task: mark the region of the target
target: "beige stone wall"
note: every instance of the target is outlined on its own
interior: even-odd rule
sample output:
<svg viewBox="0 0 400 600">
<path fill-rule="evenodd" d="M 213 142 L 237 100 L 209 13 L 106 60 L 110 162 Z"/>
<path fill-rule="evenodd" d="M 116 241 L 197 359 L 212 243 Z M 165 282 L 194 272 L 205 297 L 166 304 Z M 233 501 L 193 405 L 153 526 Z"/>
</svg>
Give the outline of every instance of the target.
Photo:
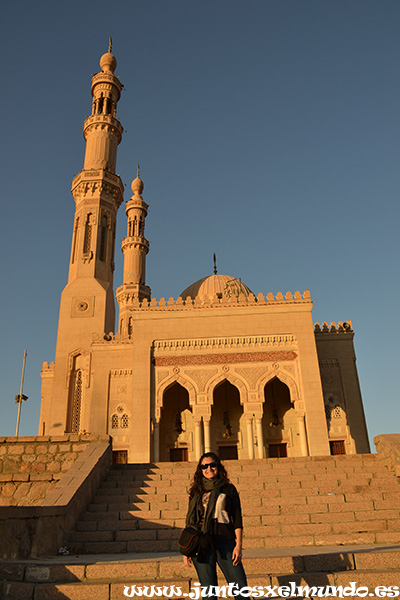
<svg viewBox="0 0 400 600">
<path fill-rule="evenodd" d="M 57 484 L 61 478 L 71 467 L 96 436 L 67 435 L 58 437 L 41 436 L 33 437 L 0 437 L 0 506 L 19 506 L 40 505 L 47 495 Z"/>
<path fill-rule="evenodd" d="M 324 398 L 324 402 L 328 416 L 329 440 L 345 440 L 346 453 L 366 453 L 370 452 L 366 423 L 358 377 L 356 365 L 356 357 L 354 347 L 354 332 L 350 321 L 346 321 L 346 327 L 340 322 L 337 326 L 334 322 L 329 327 L 326 322 L 321 326 L 316 324 L 315 332 Z"/>
<path fill-rule="evenodd" d="M 38 457 L 45 457 L 45 452 L 54 457 L 53 462 L 60 462 L 60 472 L 54 474 L 50 472 L 36 473 L 32 472 L 26 473 L 28 481 L 19 480 L 25 473 L 5 474 L 7 478 L 12 477 L 11 483 L 22 484 L 51 483 L 44 498 L 39 502 L 32 503 L 33 498 L 29 497 L 27 504 L 22 505 L 22 497 L 17 505 L 0 505 L 0 557 L 5 559 L 55 555 L 60 546 L 64 544 L 66 533 L 74 529 L 77 518 L 86 508 L 110 467 L 111 463 L 111 441 L 109 436 L 85 436 L 85 439 L 78 436 L 68 436 L 56 438 L 43 437 L 34 439 L 20 438 L 2 438 L 0 447 L 7 449 L 6 457 L 23 456 L 25 454 L 13 454 L 13 448 L 28 450 L 32 446 L 38 449 Z M 36 456 L 36 453 L 27 452 L 26 456 Z M 76 454 L 76 458 L 71 464 L 72 454 Z M 41 458 L 36 464 L 43 464 Z M 14 460 L 16 470 L 19 464 Z M 13 497 L 19 492 L 17 487 Z M 35 465 L 34 459 L 30 464 Z"/>
<path fill-rule="evenodd" d="M 83 377 L 80 428 L 91 433 L 113 435 L 113 450 L 128 451 L 128 462 L 147 462 L 155 459 L 155 437 L 160 434 L 160 460 L 167 460 L 170 447 L 188 447 L 188 460 L 195 460 L 201 450 L 205 449 L 208 423 L 212 449 L 229 442 L 221 428 L 224 411 L 213 404 L 218 385 L 227 380 L 239 391 L 239 403 L 230 416 L 236 421 L 233 442 L 237 445 L 239 458 L 269 457 L 269 444 L 286 443 L 288 456 L 325 455 L 330 453 L 329 440 L 346 439 L 346 453 L 367 452 L 366 431 L 356 370 L 352 334 L 347 331 L 334 334 L 314 331 L 311 314 L 312 304 L 308 293 L 284 296 L 280 295 L 221 302 L 195 301 L 130 301 L 131 329 L 106 338 L 101 332 L 93 332 L 89 344 L 82 339 L 79 348 L 74 337 L 68 337 L 64 344 L 72 349 L 59 368 L 65 372 L 62 380 L 52 379 L 52 365 L 43 368 L 43 393 L 48 395 L 42 413 L 49 421 L 50 432 L 59 423 L 65 429 L 67 409 L 65 401 L 54 406 L 53 398 L 68 397 L 68 373 L 74 360 L 80 360 Z M 178 436 L 174 430 L 175 415 L 163 405 L 166 395 L 173 384 L 180 384 L 188 393 L 189 405 L 184 414 L 185 428 Z M 266 387 L 275 377 L 288 388 L 289 402 L 272 428 L 272 400 L 265 395 Z M 343 410 L 336 409 L 335 418 L 327 422 L 325 404 L 333 394 Z M 84 329 L 85 340 L 89 340 L 89 331 Z"/>
<path fill-rule="evenodd" d="M 373 441 L 374 441 L 377 451 L 379 457 L 388 470 L 393 471 L 397 477 L 400 477 L 400 434 L 382 434 L 375 437 Z"/>
</svg>

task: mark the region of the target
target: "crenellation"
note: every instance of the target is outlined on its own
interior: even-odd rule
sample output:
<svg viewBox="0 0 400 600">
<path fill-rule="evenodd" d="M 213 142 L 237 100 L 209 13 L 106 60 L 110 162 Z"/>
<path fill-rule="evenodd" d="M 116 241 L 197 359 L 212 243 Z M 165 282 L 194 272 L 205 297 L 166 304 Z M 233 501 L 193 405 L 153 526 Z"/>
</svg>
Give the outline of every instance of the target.
<svg viewBox="0 0 400 600">
<path fill-rule="evenodd" d="M 314 328 L 314 333 L 338 333 L 336 334 L 345 333 L 354 333 L 351 322 L 352 321 L 348 320 L 344 322 L 340 321 L 336 324 L 333 320 L 330 325 L 330 327 L 326 321 L 322 322 L 322 326 L 317 322 L 315 323 Z"/>
<path fill-rule="evenodd" d="M 270 291 L 265 299 L 263 294 L 259 293 L 257 297 L 251 293 L 246 297 L 242 292 L 237 296 L 233 295 L 227 298 L 220 298 L 216 295 L 207 297 L 203 297 L 197 296 L 193 299 L 188 295 L 184 301 L 180 295 L 176 300 L 172 296 L 166 300 L 163 296 L 158 300 L 153 297 L 150 302 L 147 298 L 140 301 L 136 295 L 127 292 L 117 293 L 118 301 L 121 307 L 128 307 L 128 310 L 183 310 L 217 308 L 238 307 L 244 307 L 249 306 L 253 307 L 269 305 L 307 303 L 311 303 L 310 293 L 307 289 L 302 295 L 298 290 L 294 295 L 289 291 L 284 295 L 279 291 L 276 296 Z"/>
</svg>

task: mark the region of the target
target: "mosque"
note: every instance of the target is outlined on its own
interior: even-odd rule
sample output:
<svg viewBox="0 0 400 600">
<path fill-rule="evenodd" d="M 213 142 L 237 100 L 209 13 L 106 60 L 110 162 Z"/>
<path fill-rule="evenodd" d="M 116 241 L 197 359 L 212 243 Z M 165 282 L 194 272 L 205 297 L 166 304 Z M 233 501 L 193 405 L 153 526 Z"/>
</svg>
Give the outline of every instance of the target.
<svg viewBox="0 0 400 600">
<path fill-rule="evenodd" d="M 169 300 L 152 298 L 145 271 L 149 243 L 144 234 L 148 206 L 143 198 L 144 185 L 138 174 L 132 183 L 132 197 L 126 202 L 127 234 L 121 243 L 124 256 L 123 283 L 115 290 L 119 311 L 116 328 L 113 276 L 117 210 L 123 201 L 123 184 L 116 172 L 117 149 L 124 131 L 116 115 L 122 84 L 114 73 L 117 62 L 110 49 L 100 60 L 101 71 L 93 76 L 91 84 L 92 112 L 83 125 L 86 148 L 83 170 L 73 179 L 71 190 L 76 204 L 68 280 L 61 297 L 55 362 L 43 362 L 39 435 L 59 435 L 83 432 L 112 435 L 114 462 L 196 461 L 203 451 L 214 450 L 224 459 L 253 459 L 363 453 L 370 451 L 357 372 L 351 321 L 313 326 L 311 292 L 254 294 L 239 278 L 216 273 L 202 278 Z"/>
</svg>

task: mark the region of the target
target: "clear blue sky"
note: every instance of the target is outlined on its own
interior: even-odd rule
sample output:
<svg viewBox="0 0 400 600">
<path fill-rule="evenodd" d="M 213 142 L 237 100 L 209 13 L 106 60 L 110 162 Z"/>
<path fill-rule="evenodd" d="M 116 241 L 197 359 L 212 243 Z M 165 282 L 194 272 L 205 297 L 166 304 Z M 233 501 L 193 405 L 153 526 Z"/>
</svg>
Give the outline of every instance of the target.
<svg viewBox="0 0 400 600">
<path fill-rule="evenodd" d="M 117 113 L 126 131 L 119 149 L 117 169 L 129 191 L 138 160 L 145 185 L 144 198 L 151 206 L 145 229 L 152 246 L 148 258 L 147 282 L 156 298 L 176 296 L 193 281 L 212 273 L 212 253 L 217 253 L 219 272 L 239 277 L 255 292 L 311 290 L 314 321 L 353 320 L 357 361 L 370 436 L 400 431 L 400 405 L 398 387 L 399 274 L 400 4 L 397 0 L 138 0 L 61 2 L 24 0 L 2 4 L 1 183 L 2 202 L 1 235 L 2 310 L 1 409 L 0 435 L 13 435 L 24 347 L 29 349 L 24 391 L 29 397 L 22 410 L 21 435 L 37 433 L 40 404 L 40 372 L 42 361 L 54 359 L 60 293 L 66 283 L 75 203 L 70 193 L 71 180 L 83 167 L 84 143 L 81 126 L 91 109 L 90 79 L 112 35 L 118 73 L 125 87 Z M 116 256 L 115 286 L 122 282 L 121 238 L 125 235 L 125 213 L 120 207 Z"/>
</svg>

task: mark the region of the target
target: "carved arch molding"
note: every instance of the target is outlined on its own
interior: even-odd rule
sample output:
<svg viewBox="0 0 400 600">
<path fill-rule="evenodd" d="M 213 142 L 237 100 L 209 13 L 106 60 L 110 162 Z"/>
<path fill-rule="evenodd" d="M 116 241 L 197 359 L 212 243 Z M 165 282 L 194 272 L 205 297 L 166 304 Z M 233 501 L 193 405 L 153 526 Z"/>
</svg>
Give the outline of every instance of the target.
<svg viewBox="0 0 400 600">
<path fill-rule="evenodd" d="M 298 356 L 294 342 L 293 336 L 287 336 L 288 349 L 270 350 L 268 346 L 268 336 L 262 336 L 262 348 L 250 347 L 244 338 L 229 339 L 229 352 L 224 338 L 213 339 L 211 345 L 207 339 L 196 340 L 196 344 L 192 344 L 190 340 L 179 340 L 179 349 L 173 347 L 173 341 L 157 341 L 153 347 L 155 354 L 154 360 L 156 389 L 155 404 L 156 420 L 160 419 L 164 393 L 173 383 L 178 383 L 188 391 L 190 405 L 199 409 L 203 406 L 206 414 L 212 407 L 214 389 L 226 379 L 239 390 L 241 404 L 246 413 L 248 408 L 253 413 L 257 404 L 261 412 L 264 399 L 264 388 L 269 381 L 276 377 L 288 386 L 292 403 L 300 409 Z M 179 354 L 183 341 L 189 351 L 182 355 Z M 222 346 L 225 351 L 215 354 L 215 345 Z"/>
</svg>

